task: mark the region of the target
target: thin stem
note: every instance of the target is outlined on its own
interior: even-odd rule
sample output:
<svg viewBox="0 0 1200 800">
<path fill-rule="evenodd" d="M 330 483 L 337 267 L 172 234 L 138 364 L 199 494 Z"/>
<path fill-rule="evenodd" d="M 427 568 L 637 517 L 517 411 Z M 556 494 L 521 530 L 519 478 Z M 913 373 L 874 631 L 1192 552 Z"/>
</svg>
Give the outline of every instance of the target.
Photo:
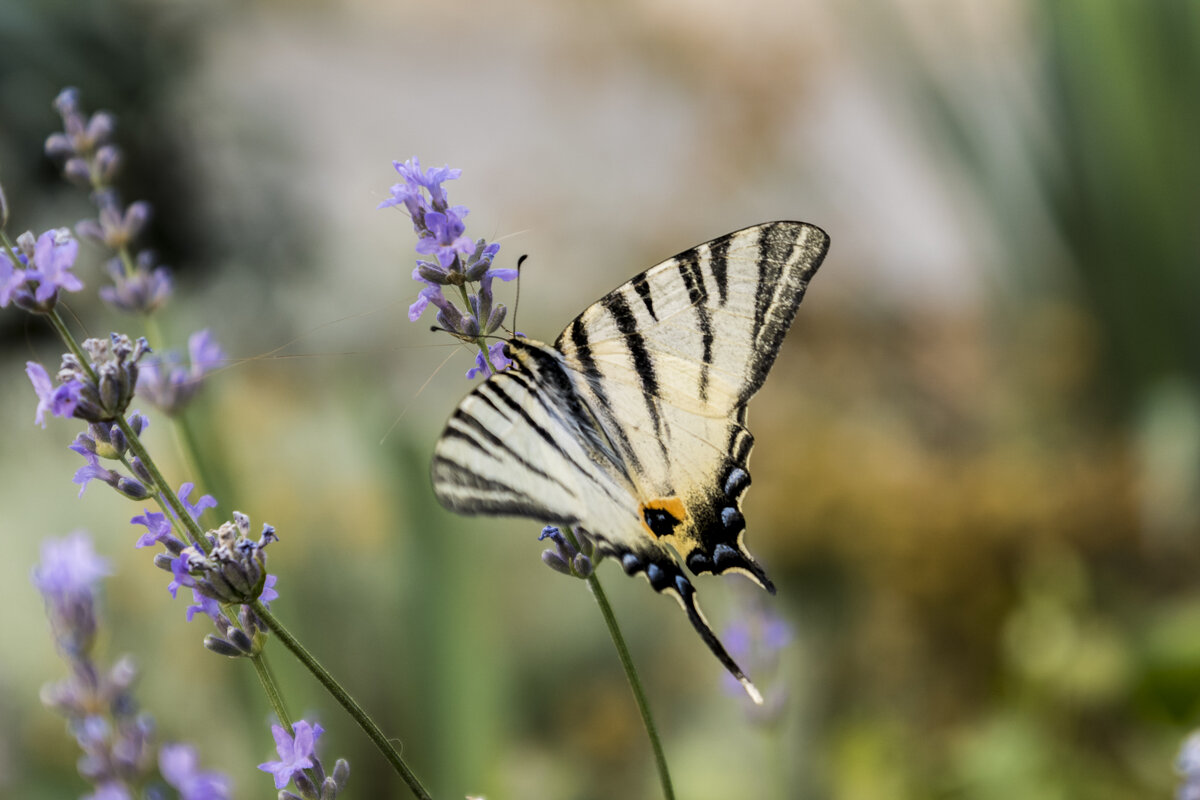
<svg viewBox="0 0 1200 800">
<path fill-rule="evenodd" d="M 222 496 L 217 490 L 222 488 L 216 484 L 201 455 L 194 429 L 190 422 L 188 414 L 180 414 L 171 418 L 177 446 L 189 468 L 199 484 L 205 491 Z M 229 503 L 229 498 L 225 496 L 224 501 Z"/>
<path fill-rule="evenodd" d="M 405 782 L 416 797 L 422 800 L 431 800 L 431 797 L 390 741 L 373 720 L 318 661 L 290 633 L 262 604 L 258 599 L 248 604 L 279 640 L 312 674 L 364 731 Z"/>
<path fill-rule="evenodd" d="M 185 527 L 190 542 L 207 554 L 210 548 L 202 530 L 198 523 L 185 508 L 182 502 L 171 488 L 135 432 L 123 416 L 118 416 L 115 421 L 125 435 L 131 452 L 140 459 L 151 476 L 160 495 L 171 508 L 179 522 Z"/>
<path fill-rule="evenodd" d="M 611 606 L 595 572 L 587 577 L 588 585 L 599 607 L 620 660 L 636 702 L 652 747 L 664 796 L 668 800 L 674 800 L 674 793 L 665 756 L 641 681 Z M 572 530 L 568 527 L 562 530 L 573 545 L 578 549 L 578 544 Z"/>
<path fill-rule="evenodd" d="M 95 374 L 92 370 L 87 356 L 56 310 L 52 310 L 45 315 L 49 320 L 62 340 L 79 361 L 80 365 L 90 379 L 95 380 Z"/>
<path fill-rule="evenodd" d="M 267 660 L 265 651 L 250 657 L 260 682 L 270 704 L 281 724 L 286 727 L 289 733 L 294 735 L 291 718 L 288 712 L 277 682 Z"/>
</svg>

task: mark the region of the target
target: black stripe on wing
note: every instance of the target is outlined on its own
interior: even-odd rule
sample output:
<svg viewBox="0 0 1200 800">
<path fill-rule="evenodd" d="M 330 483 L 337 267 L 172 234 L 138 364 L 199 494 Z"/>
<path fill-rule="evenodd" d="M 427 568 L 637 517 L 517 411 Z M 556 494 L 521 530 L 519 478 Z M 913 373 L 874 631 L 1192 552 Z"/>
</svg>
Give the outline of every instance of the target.
<svg viewBox="0 0 1200 800">
<path fill-rule="evenodd" d="M 699 252 L 694 249 L 678 256 L 678 271 L 688 294 L 689 300 L 696 315 L 696 322 L 702 345 L 701 368 L 698 385 L 699 399 L 706 403 L 708 399 L 709 372 L 713 359 L 714 330 L 707 303 L 708 297 L 700 267 Z"/>
<path fill-rule="evenodd" d="M 517 462 L 524 469 L 560 487 L 569 494 L 576 496 L 575 492 L 558 478 L 546 472 L 538 466 L 530 462 L 514 450 L 503 440 L 492 432 L 475 417 L 459 408 L 455 411 L 443 435 L 445 437 L 456 438 L 469 444 L 482 455 L 495 459 L 498 452 Z"/>
<path fill-rule="evenodd" d="M 655 367 L 642 335 L 638 330 L 638 324 L 635 316 L 624 298 L 619 291 L 614 291 L 599 301 L 612 317 L 619 331 L 622 335 L 631 358 L 634 371 L 640 381 L 646 407 L 665 455 L 667 443 L 664 433 L 663 423 L 658 407 L 659 385 Z"/>
<path fill-rule="evenodd" d="M 592 355 L 589 338 L 582 319 L 577 317 L 559 339 L 560 348 L 563 337 L 569 337 L 576 357 L 582 367 L 581 371 L 603 414 L 610 420 L 616 419 L 612 404 L 604 385 L 604 376 Z M 615 424 L 607 427 L 618 440 L 612 444 L 618 447 L 631 468 L 635 471 L 641 470 L 641 464 L 623 426 Z M 652 315 L 652 305 L 648 293 L 644 298 Z"/>
</svg>

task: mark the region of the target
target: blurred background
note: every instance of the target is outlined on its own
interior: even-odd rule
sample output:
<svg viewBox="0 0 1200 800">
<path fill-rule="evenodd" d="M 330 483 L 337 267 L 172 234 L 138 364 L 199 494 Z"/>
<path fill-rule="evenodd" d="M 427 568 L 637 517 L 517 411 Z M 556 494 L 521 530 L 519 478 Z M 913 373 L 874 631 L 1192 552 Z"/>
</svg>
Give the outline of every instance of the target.
<svg viewBox="0 0 1200 800">
<path fill-rule="evenodd" d="M 396 179 L 392 158 L 462 168 L 449 198 L 472 209 L 467 234 L 501 240 L 504 267 L 526 252 L 519 328 L 549 340 L 581 309 L 638 270 L 699 242 L 765 219 L 802 219 L 827 229 L 833 245 L 749 419 L 756 438 L 747 541 L 781 589 L 769 600 L 736 577 L 696 581 L 708 618 L 738 642 L 771 631 L 749 662 L 771 712 L 753 715 L 672 602 L 606 564 L 600 570 L 648 687 L 681 798 L 1137 798 L 1170 796 L 1179 743 L 1200 721 L 1200 145 L 1200 5 L 1185 2 L 1093 3 L 786 0 L 442 3 L 9 0 L 0 7 L 0 172 L 16 232 L 62 226 L 93 214 L 85 193 L 62 182 L 40 147 L 59 122 L 49 103 L 64 85 L 79 86 L 85 106 L 118 114 L 125 200 L 148 199 L 157 212 L 146 240 L 176 272 L 178 292 L 160 319 L 177 345 L 206 325 L 233 357 L 192 411 L 221 506 L 276 525 L 282 540 L 269 551 L 281 596 L 273 608 L 381 722 L 437 798 L 659 797 L 650 751 L 614 652 L 585 586 L 543 568 L 535 522 L 457 518 L 435 505 L 426 474 L 432 445 L 467 384 L 471 355 L 407 320 L 415 242 L 406 218 L 376 208 Z M 29 577 L 42 538 L 86 527 L 117 573 L 106 581 L 102 659 L 130 652 L 144 668 L 138 694 L 165 739 L 195 742 L 205 766 L 232 774 L 240 798 L 273 791 L 254 765 L 273 757 L 266 707 L 250 668 L 202 649 L 206 623 L 187 623 L 127 521 L 142 508 L 96 485 L 76 500 L 73 422 L 36 429 L 24 360 L 56 366 L 61 348 L 43 322 L 9 308 L 0 314 L 0 518 L 6 557 L 0 560 L 0 796 L 55 799 L 87 793 L 64 722 L 38 705 L 39 686 L 64 674 Z M 281 649 L 273 657 L 294 709 L 328 728 L 319 753 L 352 761 L 352 797 L 407 796 L 370 744 Z M 95 300 L 104 257 L 86 244 L 76 270 L 89 289 L 69 298 L 79 331 L 139 330 Z M 190 477 L 163 418 L 148 433 L 173 483 Z"/>
</svg>

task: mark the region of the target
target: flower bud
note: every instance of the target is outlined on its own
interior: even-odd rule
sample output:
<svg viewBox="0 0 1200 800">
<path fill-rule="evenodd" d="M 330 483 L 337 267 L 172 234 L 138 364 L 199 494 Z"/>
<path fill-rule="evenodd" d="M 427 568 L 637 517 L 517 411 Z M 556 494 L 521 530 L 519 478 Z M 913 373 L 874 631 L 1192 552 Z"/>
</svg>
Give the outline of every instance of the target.
<svg viewBox="0 0 1200 800">
<path fill-rule="evenodd" d="M 64 177 L 70 182 L 83 187 L 87 187 L 91 185 L 92 181 L 92 175 L 90 167 L 87 161 L 80 157 L 76 156 L 68 159 L 64 165 L 63 170 Z"/>
<path fill-rule="evenodd" d="M 208 649 L 218 654 L 233 658 L 245 656 L 244 652 L 229 642 L 222 639 L 211 633 L 205 636 L 204 641 L 204 646 Z"/>
<path fill-rule="evenodd" d="M 95 168 L 99 183 L 108 184 L 112 182 L 119 172 L 122 162 L 122 156 L 119 148 L 109 143 L 99 148 L 94 157 Z"/>
</svg>

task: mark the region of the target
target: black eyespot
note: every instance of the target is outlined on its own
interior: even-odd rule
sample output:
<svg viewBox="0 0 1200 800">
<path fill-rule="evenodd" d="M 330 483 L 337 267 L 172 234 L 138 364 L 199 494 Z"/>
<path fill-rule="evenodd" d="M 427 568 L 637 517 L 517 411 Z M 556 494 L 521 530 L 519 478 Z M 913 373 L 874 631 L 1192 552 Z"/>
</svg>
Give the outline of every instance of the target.
<svg viewBox="0 0 1200 800">
<path fill-rule="evenodd" d="M 643 517 L 648 528 L 658 537 L 668 536 L 673 534 L 676 527 L 680 524 L 681 520 L 665 509 L 648 507 L 643 509 Z"/>
</svg>

